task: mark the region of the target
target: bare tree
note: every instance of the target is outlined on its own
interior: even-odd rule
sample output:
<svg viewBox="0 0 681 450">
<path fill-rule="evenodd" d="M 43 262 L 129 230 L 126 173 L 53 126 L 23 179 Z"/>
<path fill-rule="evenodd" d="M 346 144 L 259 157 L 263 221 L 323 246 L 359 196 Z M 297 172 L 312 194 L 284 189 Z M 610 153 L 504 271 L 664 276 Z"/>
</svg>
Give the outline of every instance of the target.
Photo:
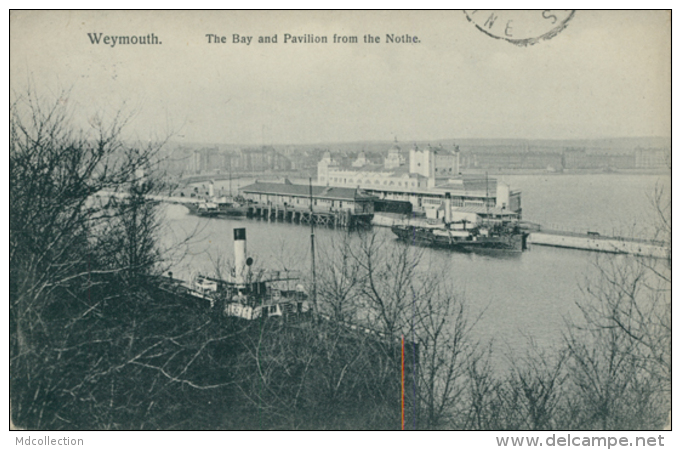
<svg viewBox="0 0 681 450">
<path fill-rule="evenodd" d="M 473 360 L 479 357 L 479 343 L 473 339 L 471 333 L 476 321 L 470 321 L 465 305 L 461 297 L 454 294 L 454 289 L 443 276 L 429 282 L 430 288 L 415 307 L 413 330 L 411 333 L 418 347 L 418 360 L 413 369 L 417 376 L 418 396 L 418 427 L 425 429 L 456 428 L 464 425 L 458 419 L 467 414 L 470 406 L 467 388 L 468 369 Z"/>
<path fill-rule="evenodd" d="M 570 357 L 570 379 L 578 394 L 575 405 L 583 411 L 578 426 L 608 429 L 636 428 L 662 429 L 670 407 L 671 379 L 671 200 L 661 189 L 656 189 L 653 199 L 658 241 L 668 249 L 669 259 L 659 259 L 618 255 L 599 258 L 594 265 L 593 273 L 584 286 L 585 300 L 578 303 L 582 314 L 581 322 L 571 324 L 566 339 Z"/>
<path fill-rule="evenodd" d="M 215 343 L 230 338 L 229 330 L 216 329 L 214 321 L 185 306 L 180 298 L 158 289 L 158 283 L 149 281 L 159 268 L 160 257 L 156 244 L 158 222 L 154 206 L 147 197 L 162 186 L 154 175 L 158 145 L 130 146 L 121 139 L 125 118 L 119 114 L 107 125 L 92 119 L 90 132 L 76 130 L 64 97 L 50 103 L 29 92 L 15 101 L 10 110 L 10 353 L 12 416 L 17 425 L 29 428 L 121 428 L 168 426 L 172 408 L 153 409 L 167 403 L 179 389 L 217 389 L 226 382 L 208 378 L 200 368 L 210 366 L 210 352 Z"/>
<path fill-rule="evenodd" d="M 363 281 L 360 304 L 366 317 L 365 319 L 370 326 L 394 338 L 398 338 L 410 329 L 415 305 L 428 296 L 435 284 L 428 282 L 430 275 L 423 267 L 419 267 L 423 261 L 424 249 L 416 247 L 391 245 L 384 234 L 372 232 L 360 235 L 360 243 L 354 257 L 363 273 Z"/>
<path fill-rule="evenodd" d="M 322 241 L 318 247 L 318 254 L 320 263 L 317 272 L 317 294 L 319 298 L 318 304 L 321 312 L 340 322 L 348 322 L 357 321 L 360 304 L 360 297 L 366 278 L 366 274 L 356 256 L 359 252 L 359 243 L 354 235 L 344 233 Z"/>
<path fill-rule="evenodd" d="M 528 430 L 547 430 L 564 428 L 565 421 L 564 400 L 567 396 L 564 387 L 566 377 L 565 364 L 568 352 L 564 349 L 553 349 L 549 352 L 540 348 L 533 339 L 528 338 L 527 351 L 521 356 L 515 356 L 509 357 L 510 371 L 501 386 L 502 406 L 500 414 L 504 416 L 502 421 L 504 428 Z"/>
<path fill-rule="evenodd" d="M 324 255 L 319 273 L 320 308 L 324 311 L 328 310 L 330 318 L 338 323 L 363 325 L 374 331 L 385 343 L 380 361 L 393 371 L 400 365 L 401 355 L 399 346 L 394 344 L 404 339 L 407 361 L 405 365 L 405 427 L 433 429 L 460 426 L 454 419 L 469 407 L 468 394 L 468 366 L 478 353 L 479 344 L 472 339 L 471 332 L 476 321 L 470 321 L 461 296 L 456 295 L 453 285 L 447 281 L 446 269 L 433 258 L 427 258 L 424 249 L 393 243 L 382 232 L 365 232 L 358 235 L 350 235 L 321 247 Z M 400 390 L 399 384 L 395 384 L 393 389 Z"/>
<path fill-rule="evenodd" d="M 397 370 L 385 356 L 384 342 L 364 333 L 333 321 L 322 320 L 293 325 L 285 322 L 269 321 L 252 328 L 242 341 L 244 347 L 235 364 L 237 393 L 234 410 L 225 415 L 225 427 L 230 428 L 273 429 L 393 429 L 399 428 L 399 390 L 394 388 L 398 379 Z"/>
</svg>

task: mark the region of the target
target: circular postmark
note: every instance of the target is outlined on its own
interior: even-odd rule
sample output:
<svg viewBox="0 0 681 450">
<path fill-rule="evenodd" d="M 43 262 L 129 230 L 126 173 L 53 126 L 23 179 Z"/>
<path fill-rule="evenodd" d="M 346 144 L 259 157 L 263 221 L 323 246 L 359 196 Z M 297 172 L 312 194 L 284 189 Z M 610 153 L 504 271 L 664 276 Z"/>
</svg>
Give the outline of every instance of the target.
<svg viewBox="0 0 681 450">
<path fill-rule="evenodd" d="M 465 10 L 464 12 L 468 20 L 474 24 L 481 31 L 493 38 L 502 39 L 519 46 L 533 45 L 543 40 L 551 39 L 563 30 L 575 14 L 575 10 Z"/>
</svg>

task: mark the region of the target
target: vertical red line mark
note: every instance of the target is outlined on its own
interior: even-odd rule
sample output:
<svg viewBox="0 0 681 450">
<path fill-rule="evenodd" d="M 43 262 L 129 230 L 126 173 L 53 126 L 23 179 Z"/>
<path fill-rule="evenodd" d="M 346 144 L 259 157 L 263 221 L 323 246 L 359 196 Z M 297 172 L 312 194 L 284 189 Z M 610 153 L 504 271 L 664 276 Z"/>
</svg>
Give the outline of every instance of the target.
<svg viewBox="0 0 681 450">
<path fill-rule="evenodd" d="M 404 337 L 402 334 L 401 339 L 401 429 L 404 430 L 405 418 L 405 392 L 404 375 L 405 364 L 404 341 Z"/>
</svg>

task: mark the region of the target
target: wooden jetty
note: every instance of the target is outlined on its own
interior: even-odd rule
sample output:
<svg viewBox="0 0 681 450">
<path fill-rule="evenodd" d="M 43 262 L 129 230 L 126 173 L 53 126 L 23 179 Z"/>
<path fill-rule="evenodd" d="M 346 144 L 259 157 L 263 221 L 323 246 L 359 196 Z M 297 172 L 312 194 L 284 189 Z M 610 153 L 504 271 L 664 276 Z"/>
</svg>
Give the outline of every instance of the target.
<svg viewBox="0 0 681 450">
<path fill-rule="evenodd" d="M 338 228 L 352 228 L 371 225 L 371 218 L 366 215 L 356 215 L 347 210 L 337 211 L 311 211 L 307 209 L 298 208 L 291 206 L 252 204 L 248 206 L 247 217 L 272 222 L 284 222 L 302 224 L 310 224 L 311 221 L 314 225 Z"/>
<path fill-rule="evenodd" d="M 275 222 L 279 221 L 292 223 L 309 224 L 339 228 L 352 228 L 369 226 L 374 216 L 374 197 L 359 189 L 344 188 L 325 186 L 313 186 L 297 185 L 287 181 L 283 183 L 268 183 L 256 181 L 254 184 L 240 188 L 241 195 L 249 201 L 247 217 Z"/>
</svg>

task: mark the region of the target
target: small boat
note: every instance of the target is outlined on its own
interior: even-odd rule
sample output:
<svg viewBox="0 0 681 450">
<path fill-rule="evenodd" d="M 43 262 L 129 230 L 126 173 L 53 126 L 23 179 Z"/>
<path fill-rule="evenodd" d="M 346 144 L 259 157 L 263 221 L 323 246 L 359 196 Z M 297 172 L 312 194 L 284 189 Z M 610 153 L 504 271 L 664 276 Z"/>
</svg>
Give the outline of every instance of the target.
<svg viewBox="0 0 681 450">
<path fill-rule="evenodd" d="M 210 201 L 204 201 L 199 202 L 195 203 L 190 203 L 185 205 L 190 211 L 190 213 L 200 216 L 207 217 L 217 217 L 218 213 L 218 207 L 217 203 Z"/>
<path fill-rule="evenodd" d="M 236 198 L 230 198 L 224 197 L 219 199 L 217 203 L 217 216 L 234 218 L 235 217 L 245 217 L 248 212 L 248 207 L 245 202 L 241 201 Z"/>
<path fill-rule="evenodd" d="M 231 199 L 224 197 L 210 201 L 202 201 L 194 203 L 189 203 L 185 205 L 189 209 L 191 213 L 199 216 L 217 218 L 221 217 L 228 218 L 246 217 L 248 210 L 246 203 L 241 202 L 236 199 Z"/>
</svg>

